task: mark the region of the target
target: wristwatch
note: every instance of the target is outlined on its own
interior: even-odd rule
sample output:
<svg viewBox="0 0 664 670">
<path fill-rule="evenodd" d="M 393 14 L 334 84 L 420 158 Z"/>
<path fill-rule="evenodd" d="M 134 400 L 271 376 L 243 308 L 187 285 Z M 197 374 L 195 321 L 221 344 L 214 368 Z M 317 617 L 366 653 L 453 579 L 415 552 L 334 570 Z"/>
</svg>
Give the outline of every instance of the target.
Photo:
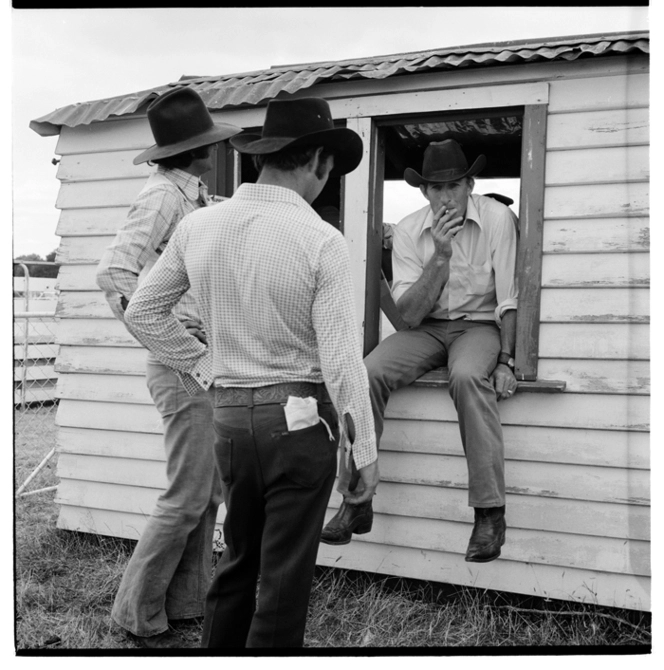
<svg viewBox="0 0 664 670">
<path fill-rule="evenodd" d="M 508 365 L 506 366 L 510 367 L 513 371 L 515 367 L 515 362 L 513 357 L 509 353 L 505 352 L 501 352 L 498 358 L 498 363 Z"/>
</svg>

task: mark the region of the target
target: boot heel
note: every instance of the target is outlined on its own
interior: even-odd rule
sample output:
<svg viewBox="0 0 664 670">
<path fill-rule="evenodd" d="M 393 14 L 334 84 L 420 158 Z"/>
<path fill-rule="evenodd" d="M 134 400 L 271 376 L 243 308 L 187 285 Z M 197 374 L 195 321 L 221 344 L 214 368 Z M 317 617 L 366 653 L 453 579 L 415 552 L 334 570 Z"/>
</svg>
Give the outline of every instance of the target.
<svg viewBox="0 0 664 670">
<path fill-rule="evenodd" d="M 369 521 L 364 523 L 353 530 L 353 533 L 358 534 L 365 534 L 370 532 L 372 528 L 372 521 Z"/>
</svg>

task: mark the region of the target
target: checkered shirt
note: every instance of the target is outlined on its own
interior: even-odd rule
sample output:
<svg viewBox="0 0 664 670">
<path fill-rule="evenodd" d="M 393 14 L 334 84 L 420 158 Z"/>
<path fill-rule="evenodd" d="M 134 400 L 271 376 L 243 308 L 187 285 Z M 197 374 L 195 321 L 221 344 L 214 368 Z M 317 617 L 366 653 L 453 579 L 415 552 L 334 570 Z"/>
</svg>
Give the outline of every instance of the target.
<svg viewBox="0 0 664 670">
<path fill-rule="evenodd" d="M 344 416 L 350 414 L 356 430 L 352 451 L 358 469 L 377 459 L 374 426 L 369 397 L 367 373 L 363 363 L 355 313 L 348 251 L 344 237 L 333 227 L 323 221 L 295 191 L 276 186 L 243 183 L 231 200 L 190 214 L 181 222 L 161 258 L 134 296 L 126 312 L 126 323 L 135 336 L 165 364 L 193 377 L 203 386 L 250 387 L 297 381 L 325 383 L 340 419 L 344 448 L 349 444 Z M 187 332 L 170 311 L 187 289 L 195 297 L 208 338 L 207 347 Z"/>
<path fill-rule="evenodd" d="M 181 219 L 206 203 L 208 191 L 196 176 L 179 169 L 169 169 L 159 166 L 157 170 L 149 179 L 130 209 L 125 223 L 103 255 L 97 270 L 97 283 L 102 289 L 114 315 L 124 323 L 124 310 L 121 304 L 121 296 L 129 300 L 142 280 L 147 274 L 162 253 Z M 194 299 L 186 293 L 174 308 L 174 312 L 180 320 L 193 319 L 198 320 L 198 313 Z"/>
</svg>

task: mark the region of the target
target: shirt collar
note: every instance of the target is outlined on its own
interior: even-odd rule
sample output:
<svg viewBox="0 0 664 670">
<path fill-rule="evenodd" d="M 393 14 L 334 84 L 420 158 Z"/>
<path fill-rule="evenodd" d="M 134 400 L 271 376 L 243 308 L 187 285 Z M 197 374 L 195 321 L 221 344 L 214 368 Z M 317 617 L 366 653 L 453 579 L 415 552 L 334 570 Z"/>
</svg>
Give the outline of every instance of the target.
<svg viewBox="0 0 664 670">
<path fill-rule="evenodd" d="M 468 199 L 464 225 L 466 221 L 474 221 L 481 229 L 483 228 L 481 219 L 475 200 L 478 196 L 474 194 L 471 194 Z M 433 214 L 430 205 L 427 205 L 427 211 L 425 216 L 420 234 L 421 234 L 426 230 L 432 228 Z"/>
<path fill-rule="evenodd" d="M 184 194 L 187 199 L 191 201 L 197 200 L 199 196 L 199 191 L 201 183 L 199 178 L 183 170 L 175 168 L 169 169 L 159 165 L 158 171 L 174 183 Z"/>
<path fill-rule="evenodd" d="M 242 183 L 232 197 L 245 200 L 272 201 L 288 202 L 295 205 L 309 209 L 313 212 L 314 211 L 306 201 L 298 194 L 293 190 L 289 188 L 273 185 L 249 183 Z"/>
</svg>

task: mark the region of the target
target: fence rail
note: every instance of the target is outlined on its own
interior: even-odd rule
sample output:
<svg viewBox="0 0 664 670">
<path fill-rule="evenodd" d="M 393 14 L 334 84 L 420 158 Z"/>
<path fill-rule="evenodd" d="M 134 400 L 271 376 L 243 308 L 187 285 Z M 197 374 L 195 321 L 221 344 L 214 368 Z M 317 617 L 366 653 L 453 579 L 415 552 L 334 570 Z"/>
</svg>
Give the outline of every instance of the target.
<svg viewBox="0 0 664 670">
<path fill-rule="evenodd" d="M 22 283 L 23 297 L 14 301 L 14 385 L 15 431 L 14 450 L 17 483 L 22 482 L 16 491 L 16 495 L 26 496 L 51 490 L 58 487 L 44 485 L 53 481 L 56 436 L 55 419 L 57 408 L 56 387 L 58 375 L 54 369 L 60 346 L 57 341 L 57 327 L 59 319 L 56 315 L 57 295 L 53 295 L 49 299 L 35 293 L 40 280 L 31 279 L 26 265 L 38 264 L 34 262 L 14 261 L 24 269 L 25 278 Z M 36 489 L 26 491 L 29 484 L 37 485 Z M 39 488 L 38 480 L 43 483 Z"/>
</svg>

